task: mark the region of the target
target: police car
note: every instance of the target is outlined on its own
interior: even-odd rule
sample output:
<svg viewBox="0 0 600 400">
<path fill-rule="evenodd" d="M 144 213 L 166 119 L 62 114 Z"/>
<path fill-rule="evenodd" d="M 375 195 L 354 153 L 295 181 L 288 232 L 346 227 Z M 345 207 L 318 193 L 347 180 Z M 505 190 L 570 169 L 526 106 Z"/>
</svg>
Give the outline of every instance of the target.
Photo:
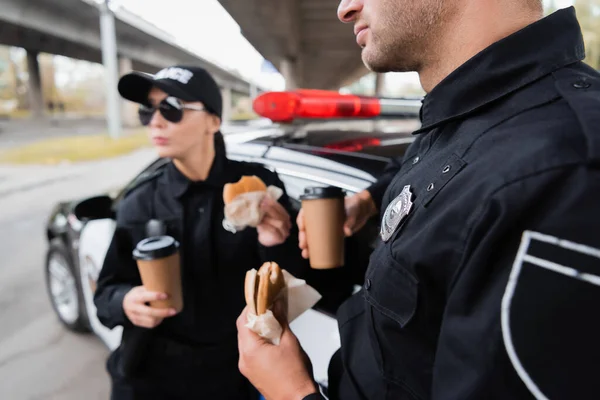
<svg viewBox="0 0 600 400">
<path fill-rule="evenodd" d="M 225 134 L 228 158 L 261 163 L 279 174 L 296 209 L 300 209 L 299 197 L 307 186 L 337 186 L 350 195 L 365 189 L 381 174 L 390 157 L 401 156 L 413 140 L 411 132 L 419 127 L 418 114 L 421 102 L 417 100 L 382 99 L 311 90 L 268 92 L 256 97 L 253 106 L 255 111 L 270 122 L 250 126 L 246 132 Z M 93 331 L 112 350 L 119 345 L 122 327 L 109 330 L 98 321 L 93 300 L 96 282 L 115 228 L 114 214 L 124 194 L 139 181 L 165 165 L 169 160 L 157 159 L 113 196 L 107 194 L 58 204 L 50 215 L 47 225 L 48 252 L 45 271 L 48 292 L 53 308 L 59 319 L 68 329 L 79 332 Z M 316 306 L 290 324 L 312 361 L 316 380 L 326 386 L 328 361 L 340 344 L 334 315 L 337 307 L 361 285 L 370 254 L 378 238 L 379 218 L 374 218 L 360 232 L 346 240 L 346 264 L 341 268 L 323 273 L 319 281 L 310 283 L 324 296 Z"/>
</svg>

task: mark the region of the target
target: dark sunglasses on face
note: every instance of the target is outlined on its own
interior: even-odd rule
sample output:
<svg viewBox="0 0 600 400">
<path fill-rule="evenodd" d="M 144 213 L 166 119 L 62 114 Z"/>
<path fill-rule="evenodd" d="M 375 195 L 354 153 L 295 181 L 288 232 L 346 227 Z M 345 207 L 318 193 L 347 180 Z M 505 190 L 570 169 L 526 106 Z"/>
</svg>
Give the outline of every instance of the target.
<svg viewBox="0 0 600 400">
<path fill-rule="evenodd" d="M 138 113 L 141 124 L 145 126 L 149 124 L 156 110 L 158 109 L 162 116 L 168 121 L 174 123 L 182 121 L 184 109 L 187 109 L 197 111 L 207 111 L 204 107 L 189 104 L 185 104 L 180 100 L 174 97 L 170 96 L 162 100 L 157 106 L 147 105 L 140 105 Z"/>
</svg>

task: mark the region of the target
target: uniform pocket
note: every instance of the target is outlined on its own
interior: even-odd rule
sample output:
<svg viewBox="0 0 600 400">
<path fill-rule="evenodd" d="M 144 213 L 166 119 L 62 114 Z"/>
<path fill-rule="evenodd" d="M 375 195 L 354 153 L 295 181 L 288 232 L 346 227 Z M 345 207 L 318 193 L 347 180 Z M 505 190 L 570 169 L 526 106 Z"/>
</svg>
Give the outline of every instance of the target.
<svg viewBox="0 0 600 400">
<path fill-rule="evenodd" d="M 348 299 L 338 308 L 336 318 L 341 331 L 347 323 L 353 320 L 363 314 L 365 310 L 364 300 L 360 292 L 355 294 Z"/>
<path fill-rule="evenodd" d="M 427 398 L 430 384 L 431 362 L 426 356 L 427 352 L 420 338 L 416 321 L 418 310 L 418 297 L 419 283 L 416 277 L 392 257 L 387 246 L 381 246 L 374 254 L 364 287 L 364 296 L 368 303 L 366 310 L 369 327 L 369 340 L 377 361 L 378 367 L 385 383 L 385 399 L 420 399 Z"/>
<path fill-rule="evenodd" d="M 370 271 L 365 282 L 365 297 L 370 304 L 380 312 L 393 320 L 401 326 L 399 327 L 405 327 L 411 320 L 415 314 L 417 307 L 418 281 L 412 274 L 399 265 L 391 256 L 387 255 L 382 259 L 385 260 Z"/>
</svg>

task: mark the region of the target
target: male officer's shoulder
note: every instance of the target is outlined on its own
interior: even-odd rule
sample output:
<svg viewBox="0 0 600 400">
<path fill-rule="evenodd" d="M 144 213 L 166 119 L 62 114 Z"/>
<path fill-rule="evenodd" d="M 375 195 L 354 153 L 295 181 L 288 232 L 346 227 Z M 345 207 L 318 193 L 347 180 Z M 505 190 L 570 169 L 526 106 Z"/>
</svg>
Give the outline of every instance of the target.
<svg viewBox="0 0 600 400">
<path fill-rule="evenodd" d="M 491 134 L 489 139 L 494 140 L 494 146 L 488 146 L 487 160 L 499 164 L 498 173 L 504 172 L 502 182 L 516 181 L 525 177 L 538 175 L 546 171 L 600 162 L 600 97 L 600 74 L 582 63 L 578 63 L 556 70 L 549 77 L 532 84 L 528 88 L 530 99 L 538 102 L 536 106 L 530 106 L 524 111 L 495 128 L 496 135 Z M 534 96 L 548 96 L 543 102 Z M 506 136 L 514 139 L 509 141 L 500 140 Z M 518 147 L 513 146 L 515 142 L 519 143 Z"/>
<path fill-rule="evenodd" d="M 593 163 L 600 162 L 600 73 L 594 70 L 581 62 L 570 67 L 564 68 L 559 70 L 554 73 L 556 88 L 575 116 L 573 130 L 582 134 L 585 142 L 587 161 Z"/>
</svg>

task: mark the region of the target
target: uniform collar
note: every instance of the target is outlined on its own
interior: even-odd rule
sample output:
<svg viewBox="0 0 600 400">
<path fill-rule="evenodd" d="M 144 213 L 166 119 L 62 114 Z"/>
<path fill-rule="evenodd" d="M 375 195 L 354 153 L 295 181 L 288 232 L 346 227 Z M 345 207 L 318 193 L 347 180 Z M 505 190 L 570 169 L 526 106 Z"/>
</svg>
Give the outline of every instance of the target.
<svg viewBox="0 0 600 400">
<path fill-rule="evenodd" d="M 180 197 L 184 194 L 191 188 L 222 188 L 224 184 L 228 181 L 227 174 L 227 159 L 225 155 L 217 153 L 210 170 L 207 178 L 202 181 L 192 181 L 189 179 L 179 171 L 173 162 L 169 163 L 166 173 L 167 183 L 169 187 L 169 191 L 176 197 Z"/>
<path fill-rule="evenodd" d="M 582 60 L 585 56 L 583 37 L 575 13 L 574 6 L 558 11 L 493 44 L 476 55 L 454 71 L 434 88 L 424 99 L 420 114 L 422 127 L 414 133 L 426 131 L 446 122 L 463 117 L 494 101 L 499 99 L 565 66 Z"/>
</svg>

